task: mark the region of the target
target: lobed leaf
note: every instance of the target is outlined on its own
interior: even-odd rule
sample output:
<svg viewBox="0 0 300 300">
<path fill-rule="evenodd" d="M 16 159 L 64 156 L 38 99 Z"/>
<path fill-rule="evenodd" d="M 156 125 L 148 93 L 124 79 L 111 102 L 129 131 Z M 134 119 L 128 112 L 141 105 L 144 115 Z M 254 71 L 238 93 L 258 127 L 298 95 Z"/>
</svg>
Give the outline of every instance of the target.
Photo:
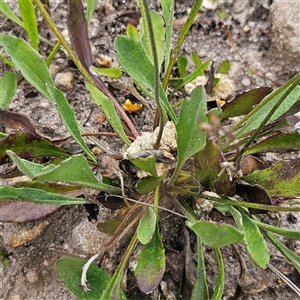
<svg viewBox="0 0 300 300">
<path fill-rule="evenodd" d="M 136 184 L 137 191 L 141 194 L 149 193 L 153 191 L 162 181 L 165 177 L 165 175 L 161 176 L 157 176 L 159 177 L 153 176 L 145 177 L 138 181 L 137 186 Z"/>
</svg>

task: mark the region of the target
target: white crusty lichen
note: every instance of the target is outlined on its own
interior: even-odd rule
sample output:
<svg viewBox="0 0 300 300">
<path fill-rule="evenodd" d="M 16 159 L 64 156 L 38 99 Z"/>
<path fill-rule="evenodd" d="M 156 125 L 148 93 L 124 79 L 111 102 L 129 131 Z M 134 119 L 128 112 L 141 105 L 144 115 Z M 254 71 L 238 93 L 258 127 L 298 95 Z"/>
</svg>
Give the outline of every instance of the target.
<svg viewBox="0 0 300 300">
<path fill-rule="evenodd" d="M 127 158 L 132 156 L 137 157 L 139 153 L 145 153 L 145 151 L 148 151 L 150 156 L 151 151 L 159 151 L 167 162 L 157 162 L 156 167 L 158 175 L 159 176 L 166 174 L 169 170 L 174 168 L 176 160 L 172 153 L 173 153 L 177 150 L 176 133 L 176 129 L 174 124 L 171 120 L 165 124 L 161 140 L 159 149 L 155 149 L 154 146 L 155 145 L 159 129 L 160 128 L 156 128 L 153 132 L 144 132 L 139 136 L 136 139 L 128 148 L 123 149 L 123 157 Z M 142 178 L 150 175 L 140 169 L 137 174 L 138 178 Z"/>
</svg>

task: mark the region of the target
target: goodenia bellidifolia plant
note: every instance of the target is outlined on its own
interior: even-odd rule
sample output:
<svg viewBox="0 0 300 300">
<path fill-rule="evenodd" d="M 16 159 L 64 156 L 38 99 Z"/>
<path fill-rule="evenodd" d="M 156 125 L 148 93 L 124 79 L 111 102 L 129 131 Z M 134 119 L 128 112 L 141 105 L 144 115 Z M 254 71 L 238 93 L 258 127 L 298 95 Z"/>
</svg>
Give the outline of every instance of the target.
<svg viewBox="0 0 300 300">
<path fill-rule="evenodd" d="M 174 0 L 161 0 L 161 13 L 150 10 L 146 0 L 138 0 L 142 18 L 139 29 L 128 23 L 127 34 L 117 36 L 114 43 L 117 58 L 120 65 L 142 93 L 155 101 L 157 107 L 155 123 L 158 127 L 153 144 L 144 157 L 138 153 L 128 154 L 127 159 L 141 170 L 147 172 L 132 189 L 136 189 L 141 195 L 140 199 L 124 199 L 139 203 L 128 206 L 126 218 L 119 221 L 119 225 L 107 247 L 88 261 L 70 257 L 64 257 L 58 260 L 55 267 L 59 277 L 79 299 L 127 299 L 121 285 L 128 261 L 138 243 L 142 245 L 134 275 L 140 290 L 145 293 L 150 293 L 158 287 L 165 273 L 167 256 L 159 231 L 161 224 L 158 212 L 162 210 L 175 214 L 186 220 L 185 225 L 189 232 L 196 235 L 197 267 L 195 271 L 197 276 L 189 293 L 189 299 L 222 299 L 225 274 L 221 248 L 229 245 L 240 244 L 246 251 L 253 264 L 260 269 L 269 268 L 284 279 L 299 296 L 299 288 L 289 281 L 269 263 L 270 253 L 267 240 L 274 245 L 300 273 L 300 257 L 284 245 L 275 234 L 299 240 L 300 232 L 263 223 L 256 214 L 268 211 L 283 212 L 300 211 L 298 201 L 285 201 L 285 205 L 273 205 L 270 197 L 283 197 L 287 199 L 299 197 L 300 163 L 295 159 L 281 161 L 271 166 L 255 170 L 261 162 L 257 155 L 265 152 L 300 150 L 300 141 L 298 132 L 285 132 L 285 124 L 299 108 L 300 90 L 300 73 L 272 92 L 269 88 L 262 87 L 239 95 L 225 105 L 208 110 L 206 92 L 202 86 L 195 87 L 191 94 L 175 104 L 180 109 L 177 115 L 172 105 L 176 92 L 205 72 L 210 62 L 202 63 L 196 53 L 191 54 L 196 69 L 186 74 L 186 57 L 178 58 L 182 44 L 203 2 L 195 1 L 172 49 Z M 48 68 L 60 47 L 64 48 L 86 81 L 86 87 L 95 103 L 100 107 L 115 132 L 130 149 L 131 142 L 124 130 L 125 123 L 134 138 L 140 138 L 137 130 L 117 100 L 93 69 L 92 57 L 88 33 L 88 27 L 97 1 L 87 1 L 86 16 L 80 0 L 69 0 L 67 4 L 68 13 L 67 20 L 71 45 L 66 41 L 40 0 L 19 0 L 19 10 L 22 21 L 14 14 L 4 0 L 0 0 L 0 11 L 28 33 L 29 42 L 10 34 L 0 34 L 0 43 L 6 53 L 0 57 L 12 69 L 0 79 L 2 98 L 0 102 L 2 125 L 8 127 L 15 116 L 8 108 L 17 88 L 16 71 L 20 73 L 38 91 L 55 104 L 63 123 L 84 154 L 70 154 L 40 136 L 24 117 L 18 116 L 25 132 L 14 134 L 1 133 L 0 161 L 2 165 L 10 159 L 29 180 L 21 185 L 5 185 L 0 187 L 0 201 L 27 201 L 39 204 L 62 205 L 92 203 L 85 197 L 79 198 L 73 195 L 87 188 L 126 198 L 121 171 L 114 170 L 120 180 L 120 186 L 113 185 L 108 181 L 102 182 L 93 174 L 92 167 L 98 166 L 98 159 L 81 136 L 87 131 L 77 121 L 73 110 L 62 92 L 56 88 Z M 132 237 L 121 261 L 112 276 L 91 262 L 97 257 L 101 256 L 127 235 L 136 223 L 140 223 Z M 162 156 L 161 146 L 166 125 L 173 127 L 177 147 L 176 162 L 162 173 L 157 169 Z M 50 44 L 53 50 L 47 58 L 39 54 L 38 42 L 44 38 L 38 35 L 35 6 L 46 21 L 59 42 L 55 45 Z M 201 209 L 203 203 L 234 218 L 235 226 L 201 219 L 204 214 L 195 210 L 185 201 L 183 195 L 193 198 Z M 215 287 L 211 296 L 206 279 L 204 247 L 213 247 L 216 259 L 217 271 Z M 29 158 L 46 156 L 57 158 L 48 164 L 34 162 Z M 238 123 L 226 129 L 222 126 L 225 119 L 240 116 Z M 109 154 L 109 150 L 93 137 L 92 142 Z M 162 204 L 166 201 L 173 203 L 174 211 L 164 208 Z M 175 64 L 179 68 L 179 76 L 172 78 Z M 186 256 L 185 268 L 191 267 Z M 187 279 L 182 279 L 181 292 Z M 243 290 L 243 284 L 240 279 L 239 284 Z"/>
</svg>

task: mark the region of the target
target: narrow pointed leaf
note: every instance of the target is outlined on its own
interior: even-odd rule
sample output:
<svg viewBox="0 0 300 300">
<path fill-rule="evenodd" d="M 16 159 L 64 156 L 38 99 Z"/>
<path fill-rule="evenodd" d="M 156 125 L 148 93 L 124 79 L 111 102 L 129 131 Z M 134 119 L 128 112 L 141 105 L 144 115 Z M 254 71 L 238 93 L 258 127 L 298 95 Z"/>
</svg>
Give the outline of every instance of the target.
<svg viewBox="0 0 300 300">
<path fill-rule="evenodd" d="M 129 37 L 120 35 L 116 38 L 115 43 L 116 54 L 118 60 L 121 65 L 132 79 L 141 85 L 146 88 L 154 95 L 154 67 L 153 63 L 142 46 L 141 44 Z M 176 125 L 177 119 L 173 110 L 169 103 L 165 93 L 161 85 L 159 93 L 161 103 L 172 120 Z M 127 50 L 130 49 L 130 51 Z"/>
<path fill-rule="evenodd" d="M 235 125 L 236 129 L 242 128 L 236 133 L 236 137 L 240 137 L 244 134 L 248 132 L 258 128 L 261 123 L 263 122 L 270 112 L 272 108 L 279 104 L 279 106 L 270 118 L 268 122 L 274 121 L 288 111 L 293 104 L 298 101 L 300 94 L 300 87 L 296 85 L 300 82 L 300 74 L 297 75 L 281 87 L 274 91 L 263 99 L 255 109 L 254 109 L 243 119 L 239 123 Z M 242 123 L 246 123 L 242 126 L 241 125 Z"/>
<path fill-rule="evenodd" d="M 153 28 L 154 34 L 155 46 L 157 50 L 158 65 L 160 67 L 164 59 L 165 41 L 165 31 L 164 22 L 161 16 L 155 11 L 150 11 L 150 16 Z M 143 44 L 144 40 L 144 33 L 142 29 L 141 35 L 141 39 Z M 150 56 L 152 59 L 152 53 L 150 50 Z M 145 51 L 147 49 L 146 45 L 144 45 Z M 141 28 L 144 29 L 144 27 Z"/>
<path fill-rule="evenodd" d="M 62 121 L 65 126 L 74 139 L 78 144 L 85 152 L 94 162 L 98 162 L 96 158 L 84 141 L 80 133 L 80 131 L 76 120 L 74 111 L 69 104 L 64 95 L 61 91 L 57 89 L 53 86 L 52 85 L 48 85 L 47 87 L 52 100 L 56 105 Z"/>
<path fill-rule="evenodd" d="M 98 0 L 90 0 L 88 1 L 87 1 L 86 18 L 88 26 L 89 26 L 94 12 L 96 7 L 97 1 Z"/>
<path fill-rule="evenodd" d="M 18 223 L 31 221 L 38 220 L 49 215 L 58 210 L 61 206 L 47 205 L 41 205 L 26 201 L 27 202 L 18 202 L 14 201 L 6 202 L 0 202 L 0 222 L 9 222 Z"/>
<path fill-rule="evenodd" d="M 21 172 L 25 175 L 32 179 L 37 176 L 39 172 L 43 169 L 44 169 L 44 166 L 39 164 L 34 163 L 21 158 L 18 156 L 13 152 L 9 150 L 6 150 L 7 153 L 16 165 Z"/>
<path fill-rule="evenodd" d="M 162 8 L 163 12 L 163 16 L 165 23 L 166 28 L 165 39 L 165 67 L 164 69 L 166 70 L 170 60 L 171 51 L 172 43 L 173 26 L 174 12 L 174 0 L 162 0 L 161 3 Z"/>
<path fill-rule="evenodd" d="M 12 99 L 15 94 L 17 86 L 17 81 L 16 74 L 13 72 L 8 72 L 1 77 L 0 82 L 0 89 L 1 93 L 0 102 L 0 109 L 8 109 L 8 107 Z"/>
<path fill-rule="evenodd" d="M 138 264 L 134 273 L 139 289 L 146 294 L 150 293 L 157 288 L 164 274 L 166 264 L 165 251 L 162 244 L 159 232 L 157 226 L 152 240 L 152 241 L 146 245 L 144 247 L 138 258 Z"/>
<path fill-rule="evenodd" d="M 31 46 L 22 39 L 11 35 L 0 34 L 0 44 L 2 44 L 4 48 L 6 53 L 10 56 L 12 61 L 18 70 L 20 70 L 25 79 L 31 84 L 39 91 L 45 96 L 49 99 L 51 99 L 49 92 L 47 88 L 46 83 L 50 84 L 54 86 L 54 83 L 45 62 L 42 58 L 39 53 L 34 50 Z"/>
<path fill-rule="evenodd" d="M 92 55 L 90 43 L 88 35 L 87 24 L 81 0 L 68 0 L 68 11 L 67 22 L 69 35 L 72 46 L 78 58 L 87 71 L 92 64 Z"/>
<path fill-rule="evenodd" d="M 243 177 L 243 180 L 251 184 L 258 182 L 273 196 L 294 197 L 300 196 L 299 182 L 300 182 L 300 159 L 292 159 L 290 160 L 284 160 L 277 163 L 266 169 L 253 172 L 252 174 L 247 176 Z"/>
<path fill-rule="evenodd" d="M 255 105 L 256 105 L 263 100 L 262 99 L 270 93 L 271 93 L 272 89 L 271 87 L 260 87 L 239 94 L 231 101 L 230 102 L 226 102 L 222 107 L 223 113 L 222 117 L 223 119 L 227 119 L 229 117 L 239 116 L 244 115 L 248 113 L 253 109 Z"/>
<path fill-rule="evenodd" d="M 78 299 L 85 300 L 98 300 L 110 279 L 112 277 L 106 271 L 101 269 L 97 266 L 95 264 L 91 264 L 87 272 L 87 278 L 90 290 L 90 291 L 85 292 L 81 286 L 80 286 L 82 270 L 87 261 L 79 258 L 71 257 L 62 257 L 55 263 L 55 269 L 59 277 L 66 286 Z"/>
<path fill-rule="evenodd" d="M 177 135 L 178 155 L 176 168 L 174 172 L 171 181 L 173 184 L 177 177 L 179 172 L 182 168 L 187 159 L 204 148 L 206 143 L 206 131 L 201 129 L 201 123 L 207 122 L 206 113 L 206 99 L 204 89 L 201 87 L 196 87 L 193 91 L 190 98 L 185 99 L 182 103 L 178 119 L 178 123 L 176 126 Z"/>
<path fill-rule="evenodd" d="M 213 294 L 211 298 L 211 300 L 221 300 L 222 298 L 225 280 L 225 277 L 224 264 L 221 252 L 219 248 L 215 248 L 214 251 L 216 257 L 217 267 L 217 275 L 216 286 Z"/>
<path fill-rule="evenodd" d="M 279 227 L 267 224 L 264 223 L 254 219 L 255 220 L 250 220 L 254 223 L 260 228 L 266 230 L 266 231 L 270 231 L 289 238 L 293 239 L 300 240 L 300 231 L 298 230 L 293 230 Z"/>
<path fill-rule="evenodd" d="M 130 141 L 125 133 L 121 122 L 120 119 L 117 114 L 114 106 L 109 98 L 103 94 L 103 93 L 93 86 L 91 84 L 87 83 L 87 88 L 90 92 L 95 103 L 100 106 L 101 109 L 104 113 L 111 126 L 113 127 L 115 131 L 126 145 L 130 145 Z"/>
<path fill-rule="evenodd" d="M 289 151 L 293 150 L 295 151 L 300 150 L 300 138 L 299 134 L 295 133 L 289 134 L 280 133 L 273 136 L 255 144 L 249 148 L 244 152 L 245 156 L 247 154 L 252 154 L 260 152 L 260 153 L 264 152 L 275 151 Z"/>
<path fill-rule="evenodd" d="M 19 9 L 23 20 L 24 26 L 30 39 L 32 45 L 34 49 L 38 51 L 38 33 L 37 22 L 34 8 L 33 4 L 31 0 L 18 0 L 19 5 Z"/>
<path fill-rule="evenodd" d="M 137 230 L 137 237 L 140 242 L 144 245 L 148 244 L 151 240 L 155 231 L 157 220 L 156 215 L 153 208 L 149 207 L 149 209 L 148 209 L 140 220 Z"/>
<path fill-rule="evenodd" d="M 98 181 L 92 172 L 84 156 L 80 155 L 75 155 L 65 160 L 59 165 L 51 168 L 48 172 L 44 170 L 36 179 L 42 182 L 46 182 L 51 181 L 58 182 L 58 181 L 85 187 L 93 188 L 102 191 L 120 194 L 120 189 L 117 187 L 111 186 Z"/>
<path fill-rule="evenodd" d="M 41 139 L 35 136 L 30 135 L 21 133 L 22 134 L 12 134 L 0 140 L 0 164 L 5 163 L 8 157 L 6 151 L 11 150 L 19 156 L 23 158 L 27 158 L 49 156 L 62 156 L 67 157 L 70 155 L 63 150 L 54 146 L 49 142 L 47 140 Z"/>
<path fill-rule="evenodd" d="M 0 12 L 2 13 L 9 19 L 20 26 L 20 27 L 24 28 L 24 24 L 23 23 L 15 14 L 10 8 L 6 2 L 4 1 L 6 0 L 0 0 Z"/>
<path fill-rule="evenodd" d="M 212 247 L 221 247 L 229 245 L 229 244 L 238 243 L 243 239 L 243 233 L 234 227 L 226 224 L 221 225 L 217 223 L 204 221 L 200 221 L 192 222 L 187 221 L 187 226 L 192 229 L 201 240 L 205 244 Z"/>
<path fill-rule="evenodd" d="M 242 213 L 242 219 L 244 231 L 244 243 L 249 257 L 254 265 L 263 269 L 265 269 L 269 262 L 270 253 L 265 241 L 258 227 L 250 220 L 248 216 Z"/>
<path fill-rule="evenodd" d="M 84 198 L 76 198 L 48 192 L 42 190 L 30 188 L 17 188 L 6 186 L 0 186 L 0 201 L 29 201 L 36 204 L 59 205 L 83 204 L 90 203 L 90 201 Z"/>
<path fill-rule="evenodd" d="M 278 250 L 293 264 L 296 270 L 300 273 L 300 256 L 298 255 L 293 251 L 288 248 L 282 243 L 281 243 L 277 237 L 270 232 L 267 231 L 266 234 L 269 239 Z"/>
<path fill-rule="evenodd" d="M 209 299 L 208 286 L 207 287 L 206 273 L 205 264 L 204 251 L 201 239 L 197 236 L 197 254 L 198 258 L 197 271 L 197 279 L 193 288 L 192 297 L 191 295 L 191 300 L 204 300 Z"/>
</svg>

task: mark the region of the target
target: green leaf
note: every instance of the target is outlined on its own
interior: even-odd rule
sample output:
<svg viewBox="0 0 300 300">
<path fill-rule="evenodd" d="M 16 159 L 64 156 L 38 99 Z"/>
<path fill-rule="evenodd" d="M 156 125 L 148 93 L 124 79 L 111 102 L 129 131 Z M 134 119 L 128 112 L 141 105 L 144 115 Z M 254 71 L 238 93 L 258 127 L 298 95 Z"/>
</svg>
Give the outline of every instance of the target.
<svg viewBox="0 0 300 300">
<path fill-rule="evenodd" d="M 120 35 L 116 37 L 115 43 L 116 55 L 118 60 L 121 65 L 132 79 L 147 89 L 154 95 L 154 67 L 153 63 L 142 46 L 141 44 L 129 37 Z M 161 85 L 160 86 L 159 93 L 161 102 L 172 121 L 176 124 L 177 119 L 173 110 L 168 101 L 166 94 Z"/>
<path fill-rule="evenodd" d="M 241 128 L 236 134 L 237 139 L 242 136 L 246 133 L 253 130 L 258 128 L 261 123 L 265 120 L 272 108 L 279 104 L 280 104 L 276 111 L 273 114 L 268 121 L 269 122 L 274 121 L 286 112 L 294 103 L 298 101 L 300 94 L 300 87 L 296 85 L 300 82 L 300 74 L 297 75 L 281 87 L 274 91 L 270 94 L 264 98 L 264 100 L 243 119 L 239 123 L 235 125 L 235 129 Z M 245 124 L 242 126 L 243 122 Z"/>
<path fill-rule="evenodd" d="M 263 153 L 261 152 L 282 151 L 300 150 L 300 141 L 299 134 L 296 133 L 290 134 L 279 133 L 253 145 L 244 152 L 244 155 L 257 153 L 258 152 Z"/>
<path fill-rule="evenodd" d="M 129 155 L 128 154 L 128 158 L 130 161 L 132 163 L 140 169 L 145 171 L 149 173 L 153 176 L 157 177 L 156 163 L 156 159 L 154 155 L 151 155 L 145 158 L 134 158 Z"/>
<path fill-rule="evenodd" d="M 244 115 L 250 113 L 254 108 L 259 103 L 263 100 L 263 98 L 272 92 L 272 88 L 270 87 L 260 87 L 244 92 L 237 95 L 232 101 L 228 102 L 225 103 L 222 107 L 223 113 L 222 117 L 223 119 L 227 119 L 228 117 L 232 117 Z"/>
<path fill-rule="evenodd" d="M 255 219 L 251 219 L 251 221 L 257 225 L 260 228 L 264 230 L 273 232 L 286 237 L 293 239 L 300 240 L 300 231 L 298 230 L 292 230 L 275 226 L 274 226 L 260 222 L 260 221 Z"/>
<path fill-rule="evenodd" d="M 44 169 L 44 166 L 39 164 L 34 163 L 21 158 L 18 156 L 13 152 L 9 150 L 6 151 L 6 152 L 10 157 L 15 164 L 22 173 L 32 179 L 36 177 L 41 170 Z"/>
<path fill-rule="evenodd" d="M 114 106 L 111 100 L 103 94 L 103 93 L 93 86 L 91 84 L 87 83 L 87 88 L 90 92 L 95 103 L 100 106 L 101 109 L 104 113 L 111 126 L 112 126 L 115 131 L 120 137 L 125 144 L 129 146 L 130 142 L 127 136 L 124 131 L 121 121 L 117 114 Z"/>
<path fill-rule="evenodd" d="M 263 269 L 265 269 L 269 262 L 269 256 L 270 258 L 269 250 L 263 237 L 259 229 L 246 214 L 242 213 L 242 218 L 244 233 L 244 242 L 246 249 L 248 255 L 254 265 Z"/>
<path fill-rule="evenodd" d="M 216 286 L 213 294 L 211 298 L 211 300 L 221 300 L 222 298 L 225 280 L 224 263 L 223 261 L 221 252 L 219 248 L 215 248 L 214 251 L 216 257 L 217 267 L 217 277 Z"/>
<path fill-rule="evenodd" d="M 211 140 L 207 139 L 206 145 L 203 150 L 199 151 L 195 156 L 194 160 L 195 164 L 195 175 L 200 181 L 203 186 L 209 189 L 214 191 L 218 194 L 230 196 L 235 196 L 235 186 L 231 180 L 227 172 L 222 168 L 222 162 L 226 161 L 223 153 L 219 149 L 217 145 Z"/>
<path fill-rule="evenodd" d="M 56 104 L 61 117 L 64 124 L 72 136 L 87 154 L 94 162 L 98 162 L 96 158 L 84 142 L 83 138 L 81 137 L 75 117 L 74 112 L 65 98 L 62 92 L 56 89 L 52 78 L 45 62 L 39 54 L 23 40 L 10 35 L 0 34 L 0 43 L 2 43 L 7 53 L 11 58 L 16 67 L 21 71 L 24 78 L 45 96 Z"/>
<path fill-rule="evenodd" d="M 201 60 L 197 54 L 196 52 L 192 52 L 191 55 L 191 57 L 193 61 L 197 68 L 201 66 L 202 64 Z M 205 75 L 203 74 L 205 73 L 201 74 L 201 75 Z"/>
<path fill-rule="evenodd" d="M 95 9 L 96 8 L 97 0 L 89 0 L 87 1 L 86 18 L 88 25 L 89 26 Z"/>
<path fill-rule="evenodd" d="M 268 193 L 274 196 L 293 197 L 300 196 L 299 182 L 300 182 L 300 159 L 291 159 L 289 160 L 284 160 L 277 163 L 266 169 L 256 171 L 251 174 L 247 176 L 243 177 L 243 180 L 251 184 L 254 184 L 258 182 L 266 189 Z"/>
<path fill-rule="evenodd" d="M 155 176 L 151 176 L 143 178 L 139 180 L 136 186 L 138 192 L 141 194 L 149 193 L 153 191 L 160 183 L 165 177 L 165 175 L 157 177 Z"/>
<path fill-rule="evenodd" d="M 165 67 L 164 69 L 166 70 L 168 65 L 169 65 L 170 58 L 172 45 L 173 25 L 174 15 L 174 0 L 161 0 L 161 4 L 163 12 L 163 16 L 166 28 L 165 31 Z"/>
<path fill-rule="evenodd" d="M 138 30 L 133 24 L 129 23 L 128 23 L 126 31 L 127 36 L 137 41 L 138 43 L 140 39 L 140 35 Z"/>
<path fill-rule="evenodd" d="M 170 97 L 173 95 L 184 86 L 188 83 L 192 82 L 194 80 L 204 72 L 210 63 L 210 61 L 206 61 L 206 62 L 202 64 L 198 67 L 191 73 L 186 77 L 179 81 L 179 82 L 174 88 L 170 96 Z"/>
<path fill-rule="evenodd" d="M 209 299 L 209 295 L 207 283 L 206 278 L 206 273 L 205 264 L 204 251 L 201 239 L 197 235 L 197 254 L 198 258 L 197 271 L 197 279 L 193 288 L 193 290 L 192 295 L 190 300 L 204 300 Z"/>
<path fill-rule="evenodd" d="M 84 292 L 83 288 L 80 286 L 82 271 L 82 269 L 87 262 L 88 261 L 79 258 L 71 257 L 62 257 L 55 263 L 55 269 L 59 277 L 66 286 L 78 299 L 85 300 L 98 300 L 110 279 L 112 277 L 106 271 L 101 269 L 94 264 L 91 264 L 87 272 L 87 280 L 89 284 L 90 291 Z"/>
<path fill-rule="evenodd" d="M 62 121 L 65 126 L 74 139 L 78 144 L 92 160 L 96 163 L 97 163 L 97 159 L 96 158 L 84 141 L 80 133 L 80 131 L 76 120 L 74 111 L 69 104 L 64 95 L 61 91 L 55 88 L 54 85 L 47 85 L 48 90 L 51 98 L 52 100 L 56 105 Z"/>
<path fill-rule="evenodd" d="M 0 102 L 0 109 L 4 109 L 7 110 L 9 106 L 10 102 L 15 94 L 17 86 L 17 78 L 15 73 L 13 72 L 8 72 L 1 77 L 0 82 L 0 89 L 1 93 Z"/>
<path fill-rule="evenodd" d="M 72 184 L 83 187 L 87 187 L 106 192 L 116 193 L 119 194 L 121 190 L 117 187 L 111 186 L 98 181 L 92 172 L 88 164 L 86 159 L 80 153 L 79 155 L 75 155 L 65 160 L 59 165 L 52 167 L 49 169 L 45 169 L 37 176 L 36 180 L 42 182 L 46 182 L 51 181 L 58 182 L 58 181 L 67 183 Z"/>
<path fill-rule="evenodd" d="M 271 233 L 267 231 L 265 233 L 266 235 L 276 248 L 293 264 L 296 270 L 300 273 L 300 256 L 298 255 L 293 251 L 288 248 L 276 238 L 276 236 Z"/>
<path fill-rule="evenodd" d="M 50 84 L 54 87 L 54 83 L 45 62 L 42 58 L 39 53 L 34 50 L 31 46 L 22 39 L 11 35 L 0 34 L 0 42 L 3 46 L 6 53 L 10 56 L 12 61 L 17 69 L 20 70 L 25 79 L 31 84 L 39 91 L 45 96 L 49 99 L 51 99 L 46 83 Z"/>
<path fill-rule="evenodd" d="M 0 164 L 5 162 L 7 158 L 6 150 L 11 150 L 19 156 L 23 158 L 27 158 L 49 156 L 62 156 L 67 157 L 70 155 L 63 150 L 54 146 L 49 142 L 36 137 L 29 134 L 22 133 L 20 134 L 12 134 L 0 140 Z"/>
<path fill-rule="evenodd" d="M 154 34 L 155 46 L 157 50 L 158 65 L 161 66 L 162 63 L 164 59 L 165 43 L 165 31 L 164 22 L 161 16 L 155 11 L 150 11 L 150 16 L 153 28 Z M 141 41 L 146 51 L 147 51 L 147 47 L 145 44 L 145 37 L 144 32 L 143 32 L 145 27 L 141 27 Z M 151 58 L 153 60 L 152 56 L 152 52 L 151 50 L 149 54 Z"/>
<path fill-rule="evenodd" d="M 93 67 L 93 70 L 98 74 L 105 77 L 117 79 L 121 77 L 122 76 L 122 72 L 120 68 L 119 67 L 101 68 Z"/>
<path fill-rule="evenodd" d="M 35 13 L 34 6 L 31 0 L 18 0 L 19 5 L 19 9 L 24 23 L 25 30 L 26 30 L 29 37 L 32 45 L 34 49 L 38 51 L 38 33 L 37 22 Z"/>
<path fill-rule="evenodd" d="M 148 244 L 151 240 L 155 231 L 157 221 L 156 214 L 153 208 L 149 207 L 149 208 L 145 213 L 140 220 L 137 230 L 137 237 L 140 242 L 144 245 Z"/>
<path fill-rule="evenodd" d="M 17 188 L 6 186 L 0 186 L 0 201 L 29 201 L 36 204 L 57 205 L 85 204 L 90 203 L 90 201 L 84 198 L 78 198 L 70 197 L 54 193 L 50 193 L 42 190 L 30 188 Z"/>
<path fill-rule="evenodd" d="M 185 78 L 187 75 L 186 71 L 187 67 L 187 61 L 188 63 L 186 56 L 180 56 L 177 61 L 177 65 L 179 74 L 181 78 Z"/>
<path fill-rule="evenodd" d="M 217 72 L 217 73 L 224 74 L 228 74 L 230 68 L 230 64 L 229 60 L 224 60 L 226 61 L 222 62 Z"/>
<path fill-rule="evenodd" d="M 6 0 L 0 0 L 0 12 L 2 13 L 9 19 L 21 27 L 24 28 L 24 24 L 23 23 L 15 14 L 10 8 L 6 2 L 4 1 Z"/>
<path fill-rule="evenodd" d="M 198 220 L 200 221 L 192 222 L 187 221 L 187 226 L 195 232 L 197 236 L 199 236 L 203 243 L 209 246 L 214 247 L 221 247 L 235 243 L 239 243 L 243 238 L 243 233 L 232 226 L 224 224 L 220 224 L 212 222 L 202 221 Z"/>
<path fill-rule="evenodd" d="M 176 168 L 170 181 L 170 183 L 174 183 L 180 171 L 187 159 L 204 148 L 206 143 L 206 131 L 201 129 L 201 123 L 207 122 L 206 113 L 206 99 L 204 89 L 201 87 L 197 87 L 192 91 L 191 98 L 184 99 L 181 106 L 178 119 L 178 124 L 176 125 L 178 152 Z"/>
<path fill-rule="evenodd" d="M 144 246 L 144 247 L 138 258 L 138 264 L 135 270 L 134 275 L 136 279 L 139 289 L 146 294 L 150 293 L 157 288 L 164 274 L 166 265 L 165 251 L 163 247 L 157 225 L 152 241 Z"/>
</svg>

